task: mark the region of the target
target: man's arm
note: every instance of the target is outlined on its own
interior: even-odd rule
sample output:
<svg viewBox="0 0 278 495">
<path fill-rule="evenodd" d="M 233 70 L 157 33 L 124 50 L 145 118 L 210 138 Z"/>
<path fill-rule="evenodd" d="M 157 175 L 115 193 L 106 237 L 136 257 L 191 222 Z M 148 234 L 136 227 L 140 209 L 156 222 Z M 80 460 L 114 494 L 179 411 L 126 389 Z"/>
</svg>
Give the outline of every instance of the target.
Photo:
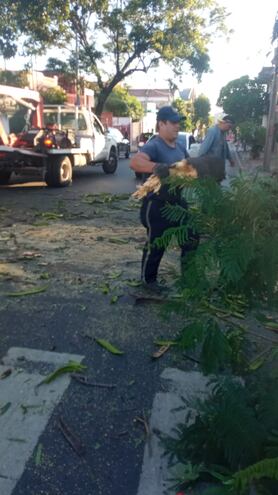
<svg viewBox="0 0 278 495">
<path fill-rule="evenodd" d="M 144 173 L 153 173 L 153 169 L 156 164 L 155 162 L 151 161 L 150 157 L 145 153 L 141 152 L 137 152 L 132 158 L 129 165 L 131 169 L 135 171 L 135 172 Z"/>
<path fill-rule="evenodd" d="M 215 128 L 210 128 L 207 133 L 205 138 L 199 149 L 199 151 L 198 156 L 202 156 L 207 154 L 210 150 L 215 138 L 216 134 Z"/>
</svg>

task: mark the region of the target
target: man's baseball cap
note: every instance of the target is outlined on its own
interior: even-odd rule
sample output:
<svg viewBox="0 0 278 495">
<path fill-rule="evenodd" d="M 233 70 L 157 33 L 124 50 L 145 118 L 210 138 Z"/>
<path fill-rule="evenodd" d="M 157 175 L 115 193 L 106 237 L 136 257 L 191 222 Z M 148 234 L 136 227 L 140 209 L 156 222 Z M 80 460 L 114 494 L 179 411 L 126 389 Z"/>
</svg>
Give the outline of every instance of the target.
<svg viewBox="0 0 278 495">
<path fill-rule="evenodd" d="M 220 119 L 221 122 L 230 123 L 228 124 L 234 125 L 235 123 L 235 121 L 232 116 L 228 115 L 226 115 Z"/>
<path fill-rule="evenodd" d="M 177 123 L 181 121 L 186 119 L 186 117 L 179 114 L 178 114 L 177 110 L 172 107 L 173 106 L 165 106 L 161 108 L 160 108 L 157 114 L 157 121 L 169 121 L 175 123 Z"/>
</svg>

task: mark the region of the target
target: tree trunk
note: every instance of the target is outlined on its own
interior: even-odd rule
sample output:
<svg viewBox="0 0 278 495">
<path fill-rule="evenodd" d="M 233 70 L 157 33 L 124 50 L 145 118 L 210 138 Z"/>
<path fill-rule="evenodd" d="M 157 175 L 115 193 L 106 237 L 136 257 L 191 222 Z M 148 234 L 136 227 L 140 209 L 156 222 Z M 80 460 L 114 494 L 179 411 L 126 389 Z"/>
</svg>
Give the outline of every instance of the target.
<svg viewBox="0 0 278 495">
<path fill-rule="evenodd" d="M 100 117 L 103 111 L 105 103 L 112 90 L 112 88 L 104 88 L 99 94 L 97 98 L 97 104 L 95 108 L 95 112 L 98 117 Z"/>
</svg>

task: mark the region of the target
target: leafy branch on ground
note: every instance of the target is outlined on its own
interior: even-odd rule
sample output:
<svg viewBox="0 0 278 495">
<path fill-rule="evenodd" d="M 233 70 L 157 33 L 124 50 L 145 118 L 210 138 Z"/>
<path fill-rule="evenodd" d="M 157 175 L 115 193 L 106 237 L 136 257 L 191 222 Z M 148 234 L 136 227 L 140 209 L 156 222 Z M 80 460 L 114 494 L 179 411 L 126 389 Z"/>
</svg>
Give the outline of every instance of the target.
<svg viewBox="0 0 278 495">
<path fill-rule="evenodd" d="M 278 183 L 272 179 L 240 175 L 232 180 L 229 188 L 220 187 L 216 182 L 208 179 L 190 181 L 187 185 L 184 195 L 190 206 L 188 213 L 179 206 L 167 205 L 164 212 L 166 216 L 180 223 L 179 227 L 170 229 L 157 241 L 160 246 L 166 247 L 172 242 L 183 243 L 194 232 L 200 233 L 200 242 L 196 250 L 188 256 L 182 268 L 182 273 L 175 281 L 177 293 L 166 309 L 167 314 L 173 312 L 182 314 L 184 323 L 176 340 L 182 349 L 195 348 L 200 349 L 201 363 L 204 371 L 208 373 L 220 370 L 228 366 L 234 370 L 240 370 L 249 368 L 244 351 L 248 326 L 246 318 L 259 309 L 263 315 L 277 306 L 278 254 Z M 182 185 L 182 181 L 176 178 L 172 184 L 173 189 Z"/>
<path fill-rule="evenodd" d="M 253 375 L 245 384 L 240 380 L 229 377 L 223 377 L 212 380 L 209 385 L 210 393 L 206 399 L 192 398 L 184 403 L 190 409 L 184 424 L 178 425 L 176 431 L 177 439 L 165 439 L 165 445 L 169 455 L 178 461 L 179 473 L 178 481 L 181 486 L 186 487 L 193 484 L 200 479 L 207 481 L 220 481 L 231 495 L 247 494 L 252 484 L 258 489 L 257 493 L 273 494 L 277 493 L 278 485 L 277 481 L 278 477 L 278 433 L 276 427 L 276 420 L 278 412 L 277 385 L 277 376 L 272 376 L 261 372 Z"/>
</svg>

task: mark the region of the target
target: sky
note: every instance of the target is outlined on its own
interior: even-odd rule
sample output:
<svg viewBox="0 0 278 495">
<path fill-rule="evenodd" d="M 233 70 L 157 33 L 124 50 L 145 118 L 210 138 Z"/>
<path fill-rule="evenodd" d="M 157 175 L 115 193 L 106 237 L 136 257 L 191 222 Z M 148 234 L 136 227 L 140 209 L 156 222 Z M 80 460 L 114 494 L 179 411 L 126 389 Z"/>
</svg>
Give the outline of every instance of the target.
<svg viewBox="0 0 278 495">
<path fill-rule="evenodd" d="M 271 39 L 273 27 L 278 9 L 278 4 L 277 0 L 218 0 L 221 5 L 225 6 L 230 14 L 227 20 L 228 28 L 234 31 L 231 35 L 229 41 L 217 38 L 212 45 L 209 51 L 211 62 L 210 62 L 213 72 L 203 76 L 202 83 L 198 85 L 197 81 L 189 75 L 184 76 L 182 82 L 175 81 L 178 85 L 179 89 L 191 87 L 196 87 L 197 94 L 204 93 L 210 100 L 213 112 L 220 111 L 219 107 L 216 107 L 216 102 L 222 87 L 232 80 L 245 75 L 252 77 L 256 77 L 263 66 L 270 65 L 273 57 L 273 47 L 271 44 Z M 156 70 L 147 78 L 150 88 L 158 87 L 162 88 L 167 86 L 162 74 L 166 72 L 161 70 Z M 142 76 L 142 80 L 137 76 L 132 79 L 132 86 L 140 88 L 146 86 L 146 76 Z M 266 55 L 271 52 L 269 57 Z"/>
<path fill-rule="evenodd" d="M 211 62 L 212 73 L 204 75 L 200 84 L 189 74 L 185 74 L 181 81 L 174 80 L 180 89 L 194 87 L 198 94 L 205 94 L 210 100 L 213 113 L 221 110 L 215 105 L 221 89 L 230 81 L 245 75 L 252 77 L 257 76 L 263 66 L 270 65 L 273 57 L 273 47 L 271 43 L 272 31 L 278 7 L 278 0 L 218 0 L 218 3 L 226 7 L 230 15 L 227 20 L 228 28 L 233 30 L 229 42 L 224 38 L 216 38 L 209 51 Z M 151 72 L 147 76 L 140 73 L 125 81 L 134 88 L 168 88 L 167 79 L 171 76 L 165 67 Z M 17 58 L 7 62 L 7 69 L 16 69 L 23 68 L 24 60 Z M 44 68 L 46 59 L 38 59 L 36 68 L 39 70 Z M 57 53 L 50 53 L 49 56 L 57 56 Z"/>
</svg>

